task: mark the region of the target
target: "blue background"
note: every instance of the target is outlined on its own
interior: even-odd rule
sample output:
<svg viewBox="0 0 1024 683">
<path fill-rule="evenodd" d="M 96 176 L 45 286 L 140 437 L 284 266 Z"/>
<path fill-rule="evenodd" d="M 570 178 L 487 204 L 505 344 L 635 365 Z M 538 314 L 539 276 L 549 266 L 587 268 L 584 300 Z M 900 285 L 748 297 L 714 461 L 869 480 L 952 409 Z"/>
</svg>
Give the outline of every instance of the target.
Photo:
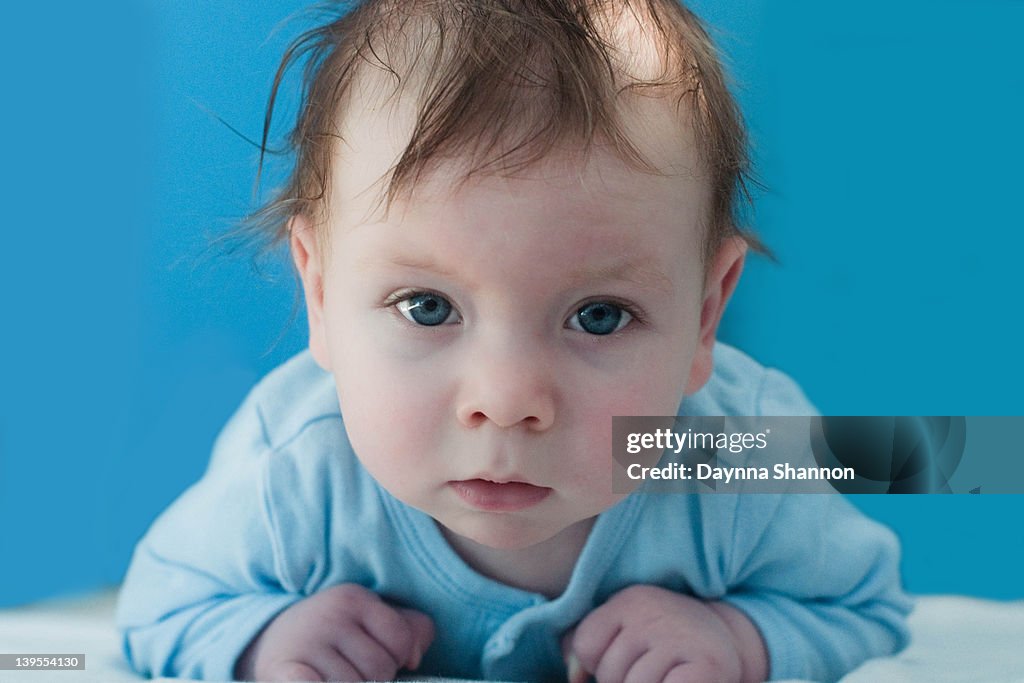
<svg viewBox="0 0 1024 683">
<path fill-rule="evenodd" d="M 119 582 L 134 544 L 161 509 L 203 473 L 214 436 L 257 378 L 304 346 L 305 331 L 289 269 L 280 260 L 225 256 L 208 245 L 251 207 L 255 151 L 217 118 L 257 138 L 269 85 L 283 47 L 307 24 L 302 18 L 273 28 L 307 3 L 285 0 L 256 3 L 117 1 L 14 9 L 0 27 L 0 63 L 4 64 L 2 192 L 6 211 L 0 260 L 4 321 L 0 335 L 0 605 L 16 604 Z M 761 175 L 771 189 L 758 200 L 756 227 L 782 261 L 752 260 L 723 327 L 722 338 L 796 377 L 822 411 L 834 414 L 1024 414 L 1020 260 L 1024 239 L 1020 202 L 1024 109 L 1023 3 L 992 0 L 905 2 L 751 2 L 698 0 L 692 4 L 719 30 L 751 126 Z M 894 527 L 904 540 L 906 585 L 914 592 L 957 592 L 997 598 L 1024 598 L 1024 496 L 858 497 L 857 504 Z"/>
</svg>

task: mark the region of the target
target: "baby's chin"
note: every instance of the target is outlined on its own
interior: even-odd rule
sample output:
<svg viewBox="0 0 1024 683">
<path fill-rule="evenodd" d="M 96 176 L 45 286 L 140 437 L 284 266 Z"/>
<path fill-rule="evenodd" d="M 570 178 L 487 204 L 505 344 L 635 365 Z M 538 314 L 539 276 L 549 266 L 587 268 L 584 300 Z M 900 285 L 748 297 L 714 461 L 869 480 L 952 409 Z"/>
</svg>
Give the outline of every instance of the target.
<svg viewBox="0 0 1024 683">
<path fill-rule="evenodd" d="M 479 513 L 476 519 L 469 520 L 463 519 L 451 520 L 450 524 L 443 520 L 436 520 L 449 534 L 453 534 L 463 539 L 494 550 L 524 550 L 552 539 L 569 524 L 563 526 L 539 525 L 534 521 L 517 518 L 507 513 Z"/>
</svg>

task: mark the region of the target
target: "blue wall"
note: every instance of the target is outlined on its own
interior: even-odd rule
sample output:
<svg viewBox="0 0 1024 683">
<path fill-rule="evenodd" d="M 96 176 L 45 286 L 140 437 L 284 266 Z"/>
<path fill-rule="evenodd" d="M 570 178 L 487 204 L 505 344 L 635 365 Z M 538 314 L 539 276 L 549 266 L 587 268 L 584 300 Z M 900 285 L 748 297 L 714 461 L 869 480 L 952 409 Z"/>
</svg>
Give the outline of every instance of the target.
<svg viewBox="0 0 1024 683">
<path fill-rule="evenodd" d="M 255 150 L 213 116 L 256 138 L 277 57 L 305 24 L 300 19 L 272 29 L 306 2 L 120 2 L 18 10 L 0 28 L 0 56 L 8 74 L 0 127 L 5 132 L 3 194 L 7 211 L 0 268 L 5 323 L 0 341 L 0 606 L 118 582 L 134 544 L 155 516 L 204 470 L 213 438 L 253 381 L 304 345 L 303 320 L 289 321 L 295 299 L 289 272 L 271 259 L 257 272 L 246 259 L 221 257 L 207 245 L 250 207 Z M 719 29 L 756 142 L 761 175 L 771 189 L 758 200 L 757 227 L 782 262 L 752 261 L 723 329 L 722 337 L 796 377 L 821 409 L 834 414 L 1024 414 L 1018 263 L 1024 242 L 1019 204 L 1024 112 L 1024 55 L 1016 34 L 1024 24 L 1024 5 L 1008 2 L 715 2 L 692 3 Z M 958 592 L 993 597 L 1024 597 L 1024 496 L 903 497 L 857 498 L 861 507 L 895 527 L 904 541 L 906 585 L 917 592 Z"/>
<path fill-rule="evenodd" d="M 840 415 L 1024 415 L 1022 333 L 1020 255 L 1024 246 L 1024 219 L 1019 208 L 1024 152 L 1024 51 L 1017 35 L 1024 24 L 1024 4 L 1005 2 L 938 1 L 918 2 L 819 2 L 814 0 L 744 3 L 703 0 L 695 5 L 707 19 L 724 27 L 722 43 L 732 55 L 739 91 L 756 143 L 760 172 L 770 189 L 758 202 L 756 227 L 779 256 L 779 267 L 761 259 L 750 262 L 722 336 L 794 376 L 823 413 Z M 1024 496 L 857 496 L 853 502 L 894 528 L 903 539 L 905 584 L 916 592 L 959 592 L 998 598 L 1024 598 Z"/>
</svg>

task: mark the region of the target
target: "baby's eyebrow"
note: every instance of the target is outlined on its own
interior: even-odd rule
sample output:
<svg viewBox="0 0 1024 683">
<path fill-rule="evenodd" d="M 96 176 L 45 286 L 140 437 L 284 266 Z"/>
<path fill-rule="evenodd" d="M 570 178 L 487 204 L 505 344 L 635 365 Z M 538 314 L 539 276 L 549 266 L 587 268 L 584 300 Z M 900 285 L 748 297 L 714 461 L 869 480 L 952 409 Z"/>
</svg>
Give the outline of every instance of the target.
<svg viewBox="0 0 1024 683">
<path fill-rule="evenodd" d="M 673 289 L 671 278 L 651 265 L 650 259 L 633 258 L 594 266 L 582 266 L 568 272 L 567 281 L 573 287 L 595 282 L 622 281 L 669 295 Z M 458 273 L 449 269 L 430 259 L 406 254 L 391 254 L 388 258 L 380 259 L 361 258 L 356 261 L 359 266 L 370 266 L 381 263 L 407 268 L 431 272 L 444 277 L 457 279 Z"/>
<path fill-rule="evenodd" d="M 444 267 L 432 260 L 417 257 L 405 254 L 395 254 L 385 258 L 376 259 L 364 258 L 356 259 L 356 264 L 363 267 L 382 264 L 399 266 L 405 268 L 427 271 L 446 277 L 455 277 L 456 273 Z"/>
<path fill-rule="evenodd" d="M 581 284 L 596 281 L 609 281 L 616 280 L 628 282 L 644 288 L 658 291 L 667 294 L 672 293 L 672 280 L 658 269 L 652 266 L 649 259 L 631 259 L 598 266 L 585 266 L 570 271 L 569 278 L 573 281 Z"/>
</svg>

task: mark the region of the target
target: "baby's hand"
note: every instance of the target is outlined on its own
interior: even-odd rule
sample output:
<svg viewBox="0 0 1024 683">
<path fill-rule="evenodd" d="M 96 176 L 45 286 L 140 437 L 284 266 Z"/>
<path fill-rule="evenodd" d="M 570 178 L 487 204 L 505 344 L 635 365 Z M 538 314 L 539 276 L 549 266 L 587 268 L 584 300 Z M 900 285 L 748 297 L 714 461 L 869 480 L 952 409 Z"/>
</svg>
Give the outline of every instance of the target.
<svg viewBox="0 0 1024 683">
<path fill-rule="evenodd" d="M 600 683 L 668 682 L 675 683 L 735 683 L 764 680 L 767 673 L 764 646 L 756 629 L 737 609 L 719 602 L 707 602 L 655 586 L 635 585 L 621 591 L 585 617 L 562 641 L 567 657 L 570 683 L 585 683 L 592 675 Z"/>
<path fill-rule="evenodd" d="M 356 584 L 340 584 L 316 593 L 285 610 L 275 617 L 249 645 L 236 664 L 235 677 L 244 680 L 277 681 L 343 681 L 392 680 L 400 669 L 416 669 L 434 637 L 433 621 L 422 612 L 390 606 L 374 593 Z"/>
</svg>

